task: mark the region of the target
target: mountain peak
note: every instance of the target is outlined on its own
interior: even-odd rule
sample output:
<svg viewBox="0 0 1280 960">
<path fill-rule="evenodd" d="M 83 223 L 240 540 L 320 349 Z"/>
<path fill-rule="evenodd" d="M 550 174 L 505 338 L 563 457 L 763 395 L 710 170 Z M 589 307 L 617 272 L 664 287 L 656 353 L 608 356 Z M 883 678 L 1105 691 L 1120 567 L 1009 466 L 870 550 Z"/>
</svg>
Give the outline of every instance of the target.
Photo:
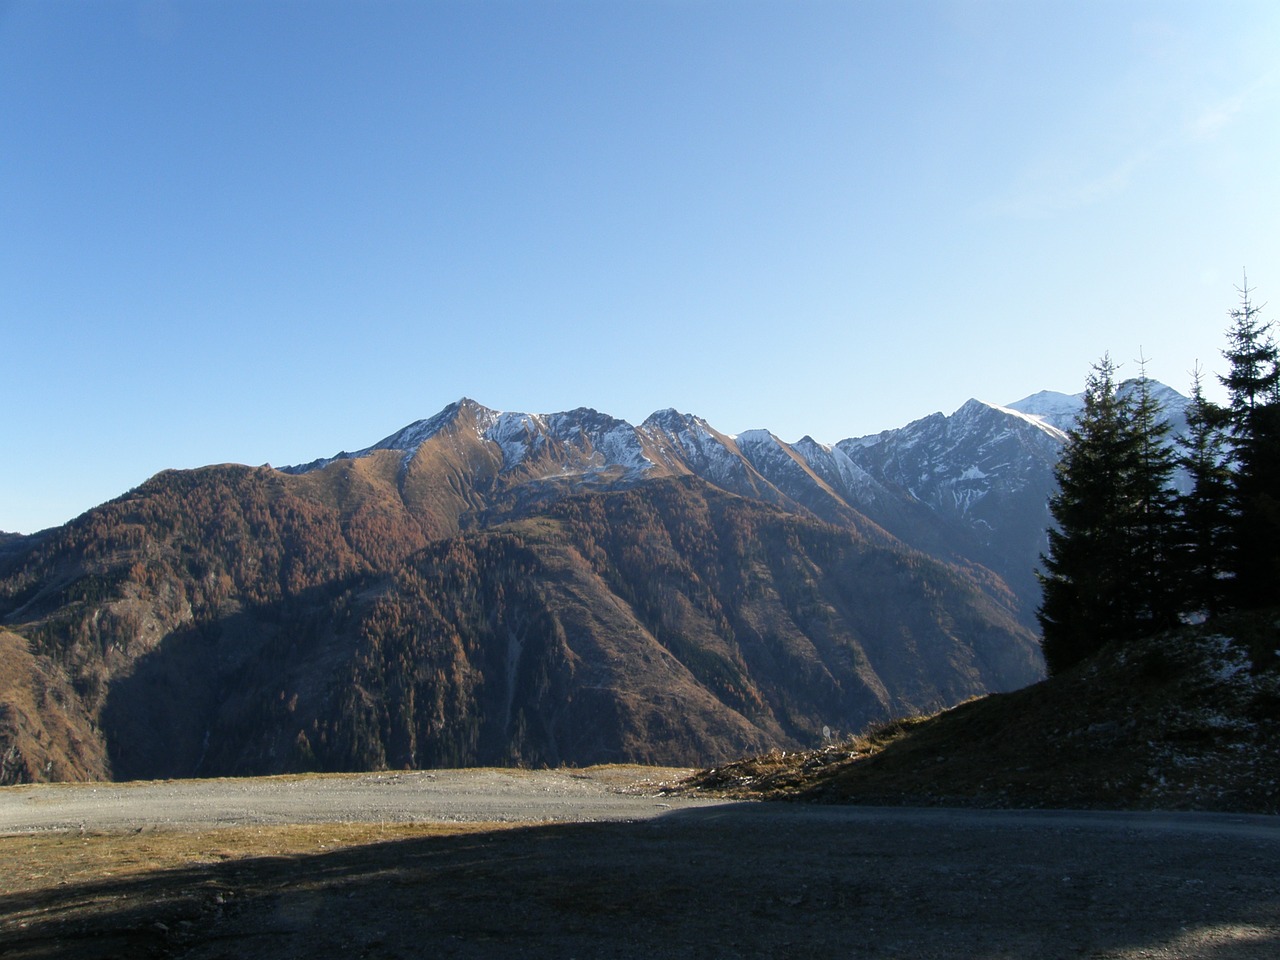
<svg viewBox="0 0 1280 960">
<path fill-rule="evenodd" d="M 967 423 L 982 417 L 1002 418 L 1002 422 L 1007 423 L 1009 418 L 1026 423 L 1037 429 L 1048 433 L 1058 440 L 1065 440 L 1065 428 L 1061 428 L 1041 416 L 1025 412 L 1014 407 L 1001 405 L 977 399 L 970 399 L 957 410 L 949 419 L 959 423 Z"/>
<path fill-rule="evenodd" d="M 967 417 L 986 414 L 993 411 L 1004 411 L 1008 409 L 978 398 L 970 398 L 956 410 L 953 416 Z"/>
<path fill-rule="evenodd" d="M 744 431 L 732 438 L 741 446 L 744 444 L 770 444 L 775 445 L 779 443 L 778 438 L 770 431 L 766 429 L 761 428 Z"/>
<path fill-rule="evenodd" d="M 382 448 L 410 453 L 427 440 L 448 426 L 465 423 L 478 429 L 484 429 L 499 417 L 500 413 L 463 396 L 459 401 L 450 404 L 434 416 L 412 423 L 368 448 L 356 454 L 356 457 Z"/>
<path fill-rule="evenodd" d="M 673 407 L 668 407 L 653 412 L 641 424 L 641 428 L 654 427 L 662 429 L 668 429 L 686 426 L 698 420 L 696 416 L 683 413 Z"/>
<path fill-rule="evenodd" d="M 381 450 L 391 450 L 410 455 L 422 444 L 447 427 L 465 423 L 481 431 L 498 418 L 499 413 L 466 397 L 456 400 L 431 417 L 414 421 L 371 445 L 353 452 L 342 451 L 330 457 L 320 458 L 303 464 L 281 467 L 282 472 L 293 474 L 306 473 L 323 468 L 336 461 L 359 459 Z"/>
<path fill-rule="evenodd" d="M 1006 405 L 1007 409 L 1035 418 L 1062 431 L 1066 431 L 1072 427 L 1083 406 L 1082 394 L 1070 395 L 1054 391 L 1044 390 Z"/>
<path fill-rule="evenodd" d="M 1069 394 L 1044 390 L 1006 405 L 1007 409 L 1032 417 L 1065 433 L 1072 428 L 1084 406 L 1084 393 Z M 1183 394 L 1159 381 L 1147 380 L 1148 388 L 1153 398 L 1169 417 L 1176 420 L 1181 414 L 1189 400 Z M 1118 394 L 1125 397 L 1132 396 L 1138 388 L 1139 379 L 1131 378 L 1120 383 L 1117 388 Z"/>
</svg>

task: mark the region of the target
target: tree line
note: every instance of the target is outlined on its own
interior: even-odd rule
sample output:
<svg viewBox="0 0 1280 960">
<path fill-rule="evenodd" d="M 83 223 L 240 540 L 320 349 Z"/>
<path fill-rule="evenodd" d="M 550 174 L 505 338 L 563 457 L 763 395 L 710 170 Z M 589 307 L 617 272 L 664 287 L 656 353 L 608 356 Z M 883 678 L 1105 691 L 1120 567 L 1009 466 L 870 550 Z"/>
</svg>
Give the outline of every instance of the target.
<svg viewBox="0 0 1280 960">
<path fill-rule="evenodd" d="M 1140 360 L 1140 376 L 1130 384 L 1119 384 L 1116 365 L 1107 354 L 1091 368 L 1083 394 L 1084 404 L 1056 470 L 1058 487 L 1048 503 L 1055 524 L 1048 530 L 1049 550 L 1041 558 L 1042 602 L 1037 614 L 1042 631 L 1042 648 L 1050 675 L 1064 671 L 1107 644 L 1143 636 L 1194 618 L 1212 618 L 1226 612 L 1277 605 L 1280 595 L 1280 351 L 1245 276 L 1227 331 L 1226 374 L 1217 376 L 1228 398 L 1224 406 L 1205 397 L 1202 371 L 1196 367 L 1186 415 L 1188 430 L 1173 440 Z M 1177 471 L 1185 473 L 1184 493 L 1174 486 Z"/>
</svg>

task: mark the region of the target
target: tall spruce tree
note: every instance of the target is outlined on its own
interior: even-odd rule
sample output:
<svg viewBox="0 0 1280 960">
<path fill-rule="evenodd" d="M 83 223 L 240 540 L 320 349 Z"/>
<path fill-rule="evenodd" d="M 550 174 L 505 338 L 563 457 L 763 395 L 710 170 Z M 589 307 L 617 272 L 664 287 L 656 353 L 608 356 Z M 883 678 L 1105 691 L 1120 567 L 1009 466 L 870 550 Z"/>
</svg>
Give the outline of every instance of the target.
<svg viewBox="0 0 1280 960">
<path fill-rule="evenodd" d="M 1132 392 L 1122 393 L 1115 380 L 1116 366 L 1108 355 L 1092 367 L 1084 394 L 1084 406 L 1055 472 L 1059 488 L 1049 501 L 1055 526 L 1048 531 L 1049 553 L 1041 557 L 1042 604 L 1037 614 L 1042 630 L 1042 648 L 1050 674 L 1061 673 L 1110 642 L 1136 638 L 1174 617 L 1166 590 L 1171 539 L 1172 508 L 1168 486 L 1173 464 L 1162 439 L 1169 428 L 1160 418 L 1144 376 Z"/>
<path fill-rule="evenodd" d="M 1133 511 L 1132 524 L 1127 533 L 1132 545 L 1131 579 L 1137 595 L 1134 599 L 1136 619 L 1135 630 L 1146 632 L 1176 624 L 1179 609 L 1178 588 L 1175 573 L 1177 498 L 1172 479 L 1176 464 L 1176 453 L 1169 436 L 1171 428 L 1151 390 L 1151 382 L 1146 373 L 1146 358 L 1139 361 L 1139 376 L 1132 389 L 1133 418 L 1131 428 L 1134 434 L 1135 458 L 1129 491 Z"/>
<path fill-rule="evenodd" d="M 1280 370 L 1277 347 L 1271 333 L 1271 323 L 1262 321 L 1263 304 L 1259 306 L 1251 301 L 1253 289 L 1248 286 L 1246 273 L 1241 287 L 1236 288 L 1240 298 L 1240 305 L 1229 312 L 1231 323 L 1227 333 L 1228 345 L 1223 354 L 1229 365 L 1228 373 L 1218 378 L 1228 392 L 1231 431 L 1238 444 L 1246 444 L 1258 409 L 1280 400 Z"/>
<path fill-rule="evenodd" d="M 1230 312 L 1231 322 L 1225 356 L 1230 366 L 1227 374 L 1219 378 L 1229 394 L 1229 433 L 1234 468 L 1231 500 L 1232 524 L 1227 568 L 1232 576 L 1235 603 L 1246 608 L 1274 605 L 1280 592 L 1280 351 L 1271 335 L 1271 324 L 1262 320 L 1263 305 L 1253 303 L 1246 275 L 1238 290 L 1241 304 Z"/>
<path fill-rule="evenodd" d="M 1178 438 L 1178 464 L 1190 478 L 1190 489 L 1179 498 L 1178 538 L 1179 576 L 1183 612 L 1214 616 L 1226 609 L 1228 598 L 1227 549 L 1232 530 L 1232 472 L 1228 461 L 1226 428 L 1228 412 L 1204 396 L 1201 370 L 1197 367 L 1194 372 L 1191 399 L 1186 412 L 1188 431 Z"/>
</svg>

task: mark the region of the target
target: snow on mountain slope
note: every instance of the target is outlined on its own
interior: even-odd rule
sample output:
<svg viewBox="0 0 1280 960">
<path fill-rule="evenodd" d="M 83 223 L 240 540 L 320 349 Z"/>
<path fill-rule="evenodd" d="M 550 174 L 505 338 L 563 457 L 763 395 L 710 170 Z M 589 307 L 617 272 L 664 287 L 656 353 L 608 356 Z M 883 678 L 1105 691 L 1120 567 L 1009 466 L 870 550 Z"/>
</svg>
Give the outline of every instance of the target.
<svg viewBox="0 0 1280 960">
<path fill-rule="evenodd" d="M 823 481 L 846 497 L 854 500 L 875 498 L 881 491 L 880 484 L 842 450 L 837 447 L 819 443 L 807 435 L 791 447 Z"/>
<path fill-rule="evenodd" d="M 554 474 L 602 472 L 614 468 L 639 475 L 653 468 L 634 426 L 587 408 L 549 415 L 496 411 L 465 398 L 449 405 L 432 417 L 413 422 L 369 447 L 282 469 L 286 472 L 299 473 L 320 469 L 338 460 L 362 458 L 383 449 L 403 452 L 406 464 L 429 442 L 445 432 L 473 428 L 476 439 L 496 450 L 504 473 L 542 461 L 545 468 Z"/>
<path fill-rule="evenodd" d="M 744 465 L 732 438 L 717 431 L 701 418 L 669 408 L 652 413 L 637 430 L 658 453 L 660 460 L 668 467 L 679 472 L 686 470 L 720 485 L 734 486 L 744 478 Z"/>
<path fill-rule="evenodd" d="M 991 544 L 1014 515 L 1022 517 L 1028 505 L 1014 502 L 1029 498 L 1038 506 L 1034 522 L 1039 530 L 1048 524 L 1044 503 L 1053 482 L 1052 472 L 1066 437 L 1056 428 L 1018 411 L 971 399 L 950 416 L 935 414 L 878 436 L 843 442 L 837 446 L 881 484 L 907 492 L 910 497 L 930 506 L 945 522 L 965 528 L 981 544 Z"/>
<path fill-rule="evenodd" d="M 1064 432 L 1071 429 L 1084 406 L 1083 393 L 1069 395 L 1052 391 L 1041 391 L 1007 405 L 1008 409 L 1032 416 Z M 1149 390 L 1168 420 L 1175 435 L 1185 430 L 1185 409 L 1189 399 L 1177 391 L 1157 381 L 1149 381 Z M 1137 389 L 1138 381 L 1131 379 L 1122 382 L 1117 389 L 1121 396 L 1132 397 Z"/>
<path fill-rule="evenodd" d="M 628 472 L 639 475 L 647 472 L 655 465 L 646 455 L 639 434 L 631 424 L 587 408 L 579 408 L 573 411 L 549 415 L 546 419 L 551 434 L 565 442 L 580 444 L 584 456 L 597 468 L 619 467 Z"/>
<path fill-rule="evenodd" d="M 465 483 L 457 465 L 478 457 L 485 462 L 465 474 L 490 485 L 465 497 L 472 510 L 523 489 L 526 505 L 580 489 L 614 489 L 654 478 L 692 474 L 727 491 L 895 539 L 942 559 L 985 567 L 1006 580 L 1029 616 L 1039 594 L 1034 572 L 1050 520 L 1046 504 L 1054 486 L 1053 468 L 1083 403 L 1081 396 L 1044 391 L 1004 406 L 971 399 L 949 416 L 937 412 L 896 429 L 824 445 L 807 436 L 791 445 L 763 428 L 728 436 L 696 416 L 669 409 L 656 411 L 638 427 L 586 407 L 555 414 L 501 413 L 464 398 L 434 416 L 410 424 L 364 450 L 285 469 L 297 473 L 320 469 L 338 459 L 360 458 L 381 450 L 401 451 L 404 471 L 428 449 L 447 450 L 448 465 L 436 472 L 454 484 Z M 1155 382 L 1151 388 L 1177 433 L 1185 428 L 1185 396 Z M 1133 391 L 1135 382 L 1127 380 L 1120 390 Z"/>
<path fill-rule="evenodd" d="M 1069 395 L 1051 391 L 1041 391 L 1021 400 L 1008 404 L 1007 408 L 1030 416 L 1034 416 L 1064 432 L 1072 427 L 1079 413 L 1083 408 L 1082 394 Z"/>
<path fill-rule="evenodd" d="M 794 449 L 781 441 L 768 430 L 758 429 L 738 434 L 734 439 L 742 455 L 763 475 L 776 485 L 780 482 L 786 487 L 796 483 L 823 483 L 809 467 L 805 460 L 795 453 Z"/>
<path fill-rule="evenodd" d="M 887 489 L 840 450 L 817 442 L 807 436 L 790 445 L 766 430 L 751 430 L 738 435 L 735 439 L 741 454 L 756 472 L 787 501 L 829 522 L 853 527 L 874 538 L 901 539 L 890 532 L 883 520 L 900 514 L 905 504 L 896 492 Z"/>
</svg>

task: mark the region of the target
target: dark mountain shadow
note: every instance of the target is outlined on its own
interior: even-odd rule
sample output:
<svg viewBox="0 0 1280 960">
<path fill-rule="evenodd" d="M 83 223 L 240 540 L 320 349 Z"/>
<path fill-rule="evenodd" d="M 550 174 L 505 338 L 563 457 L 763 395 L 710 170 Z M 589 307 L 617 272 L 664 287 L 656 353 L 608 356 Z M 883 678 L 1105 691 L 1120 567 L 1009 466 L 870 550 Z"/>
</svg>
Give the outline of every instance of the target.
<svg viewBox="0 0 1280 960">
<path fill-rule="evenodd" d="M 146 780 L 265 772 L 274 764 L 276 772 L 307 768 L 292 764 L 289 757 L 273 757 L 280 748 L 275 738 L 261 736 L 292 709 L 289 699 L 300 687 L 329 680 L 350 656 L 351 638 L 334 629 L 333 614 L 359 604 L 359 591 L 373 588 L 376 577 L 351 579 L 310 588 L 274 603 L 251 606 L 174 631 L 132 665 L 129 673 L 111 680 L 99 722 L 109 754 L 114 780 Z"/>
<path fill-rule="evenodd" d="M 0 895 L 0 953 L 25 960 L 116 957 L 253 958 L 333 955 L 379 957 L 567 957 L 845 956 L 864 957 L 1109 956 L 1156 948 L 1161 956 L 1240 960 L 1274 956 L 1280 947 L 1274 872 L 1277 841 L 1120 827 L 1002 823 L 995 816 L 951 822 L 886 817 L 876 821 L 833 818 L 828 810 L 753 804 L 703 808 L 632 823 L 561 824 L 425 837 L 298 856 L 246 859 L 62 886 L 42 892 Z"/>
</svg>

